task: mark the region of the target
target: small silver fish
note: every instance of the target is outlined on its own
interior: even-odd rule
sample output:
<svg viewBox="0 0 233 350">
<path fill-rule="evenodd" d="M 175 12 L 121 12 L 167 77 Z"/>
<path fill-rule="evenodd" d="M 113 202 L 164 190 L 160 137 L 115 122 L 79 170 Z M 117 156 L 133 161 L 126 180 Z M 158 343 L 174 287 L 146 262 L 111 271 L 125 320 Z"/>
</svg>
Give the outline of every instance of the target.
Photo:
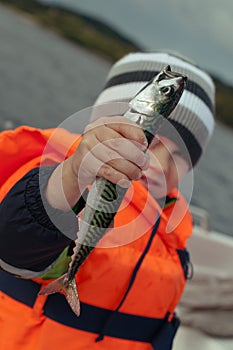
<svg viewBox="0 0 233 350">
<path fill-rule="evenodd" d="M 103 178 L 98 178 L 93 184 L 88 195 L 83 217 L 81 221 L 78 238 L 71 263 L 66 274 L 55 280 L 42 289 L 38 294 L 50 294 L 63 291 L 68 302 L 74 313 L 78 316 L 80 315 L 80 304 L 76 284 L 75 275 L 82 264 L 106 232 L 109 226 L 110 226 L 127 190 Z M 170 66 L 167 66 L 146 85 L 129 103 L 129 109 L 124 116 L 140 125 L 146 135 L 149 145 L 161 125 L 164 118 L 168 118 L 170 114 L 178 103 L 184 89 L 186 78 L 180 74 L 171 71 Z"/>
</svg>

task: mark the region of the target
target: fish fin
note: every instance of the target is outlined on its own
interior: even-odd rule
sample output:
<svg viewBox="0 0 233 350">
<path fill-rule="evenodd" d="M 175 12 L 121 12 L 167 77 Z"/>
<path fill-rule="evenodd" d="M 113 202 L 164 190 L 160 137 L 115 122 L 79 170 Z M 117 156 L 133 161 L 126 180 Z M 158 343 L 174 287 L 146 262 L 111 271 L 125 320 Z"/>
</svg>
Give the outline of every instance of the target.
<svg viewBox="0 0 233 350">
<path fill-rule="evenodd" d="M 64 275 L 53 281 L 40 290 L 38 294 L 41 295 L 48 295 L 56 293 L 61 291 L 65 294 L 66 299 L 74 313 L 78 316 L 80 315 L 80 304 L 75 277 L 72 281 L 66 282 L 67 276 L 67 274 L 64 274 Z"/>
<path fill-rule="evenodd" d="M 75 279 L 73 279 L 73 280 L 69 282 L 68 286 L 63 289 L 66 299 L 74 313 L 78 316 L 80 315 L 80 303 Z"/>
<path fill-rule="evenodd" d="M 63 290 L 64 288 L 64 280 L 66 276 L 66 274 L 65 274 L 55 280 L 51 282 L 40 290 L 38 294 L 41 295 L 48 295 L 56 293 Z"/>
</svg>

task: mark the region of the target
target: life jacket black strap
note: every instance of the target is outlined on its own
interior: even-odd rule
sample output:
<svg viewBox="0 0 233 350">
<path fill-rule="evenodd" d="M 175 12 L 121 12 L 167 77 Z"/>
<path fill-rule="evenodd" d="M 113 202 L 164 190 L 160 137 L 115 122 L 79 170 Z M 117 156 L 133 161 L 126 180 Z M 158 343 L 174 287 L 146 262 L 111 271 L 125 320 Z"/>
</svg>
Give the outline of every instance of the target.
<svg viewBox="0 0 233 350">
<path fill-rule="evenodd" d="M 44 306 L 44 315 L 49 318 L 61 324 L 77 329 L 97 334 L 100 333 L 106 320 L 110 320 L 105 327 L 105 335 L 127 340 L 151 343 L 152 347 L 157 350 L 170 350 L 174 335 L 178 326 L 177 319 L 173 318 L 172 322 L 168 322 L 167 317 L 163 318 L 158 318 L 144 317 L 125 313 L 118 311 L 114 311 L 98 307 L 85 303 L 81 303 L 81 314 L 78 318 L 68 306 L 67 302 L 64 296 L 58 293 L 48 296 L 47 300 Z M 31 280 L 26 280 L 15 277 L 0 269 L 0 290 L 9 296 L 18 301 L 32 307 L 36 299 L 41 285 Z"/>
</svg>

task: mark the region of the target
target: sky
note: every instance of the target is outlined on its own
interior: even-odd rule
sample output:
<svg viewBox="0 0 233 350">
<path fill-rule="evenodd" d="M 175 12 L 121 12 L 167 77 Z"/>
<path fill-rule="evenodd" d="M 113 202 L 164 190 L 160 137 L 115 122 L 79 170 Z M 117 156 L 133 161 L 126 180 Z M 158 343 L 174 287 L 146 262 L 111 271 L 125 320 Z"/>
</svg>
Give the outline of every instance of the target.
<svg viewBox="0 0 233 350">
<path fill-rule="evenodd" d="M 176 51 L 194 60 L 198 64 L 227 83 L 233 86 L 233 71 L 232 67 L 233 59 L 233 0 L 116 0 L 41 0 L 42 2 L 62 4 L 102 20 L 122 34 L 140 45 L 143 50 L 150 51 L 161 49 L 168 49 Z"/>
</svg>

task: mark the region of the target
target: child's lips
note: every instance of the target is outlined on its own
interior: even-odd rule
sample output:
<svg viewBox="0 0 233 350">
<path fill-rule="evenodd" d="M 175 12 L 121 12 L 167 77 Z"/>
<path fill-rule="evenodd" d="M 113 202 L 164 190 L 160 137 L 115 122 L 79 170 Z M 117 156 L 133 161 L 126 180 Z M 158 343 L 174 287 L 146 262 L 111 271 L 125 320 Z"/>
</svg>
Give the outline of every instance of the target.
<svg viewBox="0 0 233 350">
<path fill-rule="evenodd" d="M 143 174 L 141 178 L 141 181 L 148 186 L 148 185 L 151 186 L 151 185 L 154 186 L 161 187 L 162 185 L 162 181 L 159 181 L 151 177 L 147 176 L 146 176 Z"/>
</svg>

